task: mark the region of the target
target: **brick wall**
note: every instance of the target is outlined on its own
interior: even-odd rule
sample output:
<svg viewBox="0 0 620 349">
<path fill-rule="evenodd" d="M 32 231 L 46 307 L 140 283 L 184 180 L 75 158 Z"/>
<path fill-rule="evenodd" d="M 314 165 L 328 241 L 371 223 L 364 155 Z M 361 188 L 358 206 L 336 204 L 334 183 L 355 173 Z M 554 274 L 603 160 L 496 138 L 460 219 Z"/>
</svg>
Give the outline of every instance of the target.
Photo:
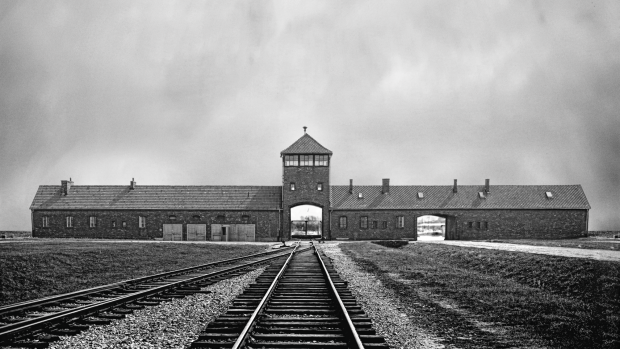
<svg viewBox="0 0 620 349">
<path fill-rule="evenodd" d="M 278 211 L 181 211 L 111 210 L 99 210 L 43 211 L 36 210 L 33 214 L 34 225 L 33 230 L 33 237 L 51 237 L 128 239 L 159 239 L 163 238 L 162 224 L 183 224 L 183 237 L 185 241 L 187 232 L 186 224 L 207 224 L 207 239 L 210 240 L 211 223 L 240 224 L 256 224 L 256 241 L 276 241 L 279 227 Z M 146 228 L 139 228 L 138 216 L 146 217 Z M 89 220 L 91 216 L 97 217 L 97 227 L 89 228 Z M 73 228 L 66 228 L 66 216 L 73 216 Z M 42 216 L 48 216 L 49 228 L 42 228 Z M 241 219 L 243 215 L 249 216 L 248 220 Z M 219 220 L 217 216 L 225 216 L 224 220 Z M 126 221 L 126 228 L 122 227 L 122 221 Z M 116 221 L 116 227 L 112 227 L 112 221 Z M 176 219 L 173 220 L 169 217 L 174 215 Z"/>
<path fill-rule="evenodd" d="M 332 222 L 331 226 L 332 238 L 369 239 L 383 239 L 416 238 L 416 218 L 425 215 L 434 215 L 446 218 L 447 239 L 473 240 L 482 239 L 507 238 L 515 239 L 526 238 L 552 239 L 586 236 L 586 210 L 431 210 L 335 210 L 332 213 Z M 347 229 L 339 229 L 339 216 L 347 216 L 348 224 Z M 360 228 L 360 216 L 367 216 L 369 229 Z M 397 228 L 397 216 L 405 216 L 405 225 L 403 229 Z M 378 221 L 378 229 L 371 229 L 373 220 Z M 386 229 L 381 228 L 382 221 L 387 221 L 388 225 Z M 484 222 L 488 222 L 488 228 L 485 228 Z M 482 222 L 479 229 L 477 222 Z M 472 228 L 468 227 L 472 221 Z"/>
</svg>

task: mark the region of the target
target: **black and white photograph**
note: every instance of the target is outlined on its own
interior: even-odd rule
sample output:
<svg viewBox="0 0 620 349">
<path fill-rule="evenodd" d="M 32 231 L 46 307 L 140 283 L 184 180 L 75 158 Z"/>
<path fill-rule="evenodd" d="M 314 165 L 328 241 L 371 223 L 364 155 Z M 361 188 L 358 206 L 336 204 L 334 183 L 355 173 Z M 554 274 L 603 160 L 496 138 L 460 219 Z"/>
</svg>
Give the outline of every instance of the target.
<svg viewBox="0 0 620 349">
<path fill-rule="evenodd" d="M 385 349 L 620 348 L 620 2 L 613 0 L 470 0 L 0 0 L 0 348 L 103 349 L 211 348 L 256 349 L 380 348 Z"/>
</svg>

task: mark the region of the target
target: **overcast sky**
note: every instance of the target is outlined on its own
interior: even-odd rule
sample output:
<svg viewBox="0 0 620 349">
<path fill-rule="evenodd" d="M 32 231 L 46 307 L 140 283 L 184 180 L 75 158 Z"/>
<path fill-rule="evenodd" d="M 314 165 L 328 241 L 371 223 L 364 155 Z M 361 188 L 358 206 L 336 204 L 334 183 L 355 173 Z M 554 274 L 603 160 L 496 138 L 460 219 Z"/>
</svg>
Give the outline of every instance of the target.
<svg viewBox="0 0 620 349">
<path fill-rule="evenodd" d="M 381 178 L 390 178 L 393 185 L 451 185 L 454 177 L 462 184 L 482 185 L 487 177 L 494 184 L 582 184 L 591 206 L 590 230 L 620 230 L 620 1 L 614 1 L 338 1 L 59 1 L 0 1 L 0 230 L 30 230 L 30 205 L 39 184 L 55 184 L 71 176 L 76 185 L 128 185 L 133 176 L 139 185 L 282 185 L 279 152 L 303 135 L 302 125 L 320 143 L 334 152 L 331 172 L 332 184 L 381 184 Z"/>
</svg>

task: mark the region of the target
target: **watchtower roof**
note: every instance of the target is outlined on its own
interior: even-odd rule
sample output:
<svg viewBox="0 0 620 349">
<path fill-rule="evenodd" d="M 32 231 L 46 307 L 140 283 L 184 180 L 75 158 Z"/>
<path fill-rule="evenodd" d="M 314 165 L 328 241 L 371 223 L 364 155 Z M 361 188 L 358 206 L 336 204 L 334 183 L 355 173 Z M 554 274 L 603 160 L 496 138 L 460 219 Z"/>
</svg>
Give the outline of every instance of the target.
<svg viewBox="0 0 620 349">
<path fill-rule="evenodd" d="M 332 151 L 331 151 L 324 147 L 308 134 L 304 133 L 305 134 L 294 143 L 286 149 L 281 152 L 281 156 L 283 155 L 298 154 L 322 154 L 333 155 Z"/>
</svg>

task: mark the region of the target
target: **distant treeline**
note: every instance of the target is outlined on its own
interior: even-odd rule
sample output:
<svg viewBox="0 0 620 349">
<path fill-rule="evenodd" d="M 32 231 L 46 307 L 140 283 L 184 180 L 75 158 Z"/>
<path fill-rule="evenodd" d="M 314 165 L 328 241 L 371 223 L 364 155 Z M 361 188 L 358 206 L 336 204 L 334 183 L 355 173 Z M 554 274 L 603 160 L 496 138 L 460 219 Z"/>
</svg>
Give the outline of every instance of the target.
<svg viewBox="0 0 620 349">
<path fill-rule="evenodd" d="M 32 237 L 32 232 L 30 231 L 0 231 L 0 238 L 15 238 Z"/>
<path fill-rule="evenodd" d="M 589 231 L 588 234 L 588 236 L 610 237 L 614 237 L 614 235 L 620 235 L 620 231 Z"/>
</svg>

